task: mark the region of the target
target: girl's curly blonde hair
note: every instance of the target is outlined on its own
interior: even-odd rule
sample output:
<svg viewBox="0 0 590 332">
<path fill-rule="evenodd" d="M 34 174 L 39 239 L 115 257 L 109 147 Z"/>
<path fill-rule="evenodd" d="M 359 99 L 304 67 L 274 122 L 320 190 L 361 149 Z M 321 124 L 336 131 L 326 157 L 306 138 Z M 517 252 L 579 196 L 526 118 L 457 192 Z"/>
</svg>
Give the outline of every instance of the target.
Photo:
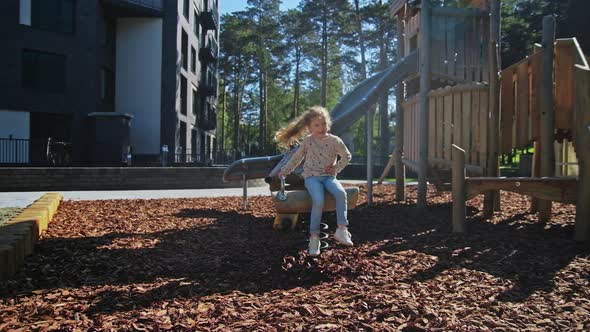
<svg viewBox="0 0 590 332">
<path fill-rule="evenodd" d="M 275 135 L 275 139 L 279 144 L 281 146 L 285 148 L 289 148 L 296 144 L 301 137 L 307 133 L 308 127 L 315 118 L 322 118 L 325 120 L 328 130 L 331 126 L 331 120 L 329 112 L 324 107 L 318 106 L 312 106 L 306 110 L 303 114 L 292 121 L 285 127 L 281 128 Z"/>
</svg>

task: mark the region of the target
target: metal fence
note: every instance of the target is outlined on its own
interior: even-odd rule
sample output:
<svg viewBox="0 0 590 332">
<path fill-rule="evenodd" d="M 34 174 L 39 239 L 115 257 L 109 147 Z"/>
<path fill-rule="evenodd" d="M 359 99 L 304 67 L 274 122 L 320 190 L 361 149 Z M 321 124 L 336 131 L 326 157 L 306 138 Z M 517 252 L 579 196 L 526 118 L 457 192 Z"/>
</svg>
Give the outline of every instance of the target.
<svg viewBox="0 0 590 332">
<path fill-rule="evenodd" d="M 71 143 L 48 138 L 47 140 L 43 139 L 18 139 L 10 137 L 8 138 L 0 138 L 0 165 L 7 166 L 11 165 L 20 166 L 69 166 L 71 163 Z"/>
<path fill-rule="evenodd" d="M 175 164 L 180 164 L 200 166 L 221 165 L 228 165 L 232 163 L 235 159 L 231 153 L 227 152 L 209 152 L 201 153 L 198 151 L 192 152 L 190 148 L 185 151 L 178 150 L 174 155 L 174 160 Z"/>
<path fill-rule="evenodd" d="M 31 140 L 26 139 L 0 138 L 0 164 L 28 164 L 30 160 Z"/>
</svg>

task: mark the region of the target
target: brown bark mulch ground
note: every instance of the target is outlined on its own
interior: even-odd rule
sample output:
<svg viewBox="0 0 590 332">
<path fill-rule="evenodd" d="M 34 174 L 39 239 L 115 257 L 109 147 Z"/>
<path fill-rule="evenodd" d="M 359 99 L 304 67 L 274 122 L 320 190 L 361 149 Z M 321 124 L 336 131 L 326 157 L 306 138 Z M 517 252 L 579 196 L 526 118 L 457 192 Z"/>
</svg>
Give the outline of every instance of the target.
<svg viewBox="0 0 590 332">
<path fill-rule="evenodd" d="M 0 291 L 0 330 L 48 330 L 241 331 L 335 331 L 538 330 L 590 330 L 590 251 L 587 244 L 577 244 L 572 240 L 575 210 L 571 205 L 554 204 L 552 223 L 540 224 L 535 215 L 527 214 L 528 198 L 516 194 L 502 193 L 503 211 L 490 220 L 481 219 L 481 200 L 477 198 L 469 202 L 468 234 L 458 235 L 451 232 L 451 208 L 449 195 L 429 194 L 429 207 L 425 210 L 416 209 L 414 188 L 409 188 L 409 199 L 403 203 L 392 203 L 393 186 L 375 186 L 374 191 L 375 205 L 366 207 L 364 193 L 359 208 L 348 212 L 355 246 L 351 248 L 339 246 L 329 239 L 330 246 L 317 259 L 307 256 L 304 231 L 278 232 L 272 230 L 273 209 L 269 197 L 250 198 L 250 211 L 241 211 L 241 198 L 132 200 L 64 202 L 36 250 L 13 282 Z M 333 233 L 335 225 L 334 214 L 327 214 L 327 220 Z"/>
</svg>

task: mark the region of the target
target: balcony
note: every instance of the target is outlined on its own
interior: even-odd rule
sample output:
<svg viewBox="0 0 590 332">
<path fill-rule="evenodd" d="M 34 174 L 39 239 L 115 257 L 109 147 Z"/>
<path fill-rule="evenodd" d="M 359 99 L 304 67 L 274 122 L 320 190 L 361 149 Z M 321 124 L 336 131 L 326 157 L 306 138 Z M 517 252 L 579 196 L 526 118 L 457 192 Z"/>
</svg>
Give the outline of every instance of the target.
<svg viewBox="0 0 590 332">
<path fill-rule="evenodd" d="M 216 109 L 213 107 L 208 103 L 207 104 L 205 112 L 204 110 L 205 116 L 201 116 L 199 120 L 199 127 L 203 129 L 208 131 L 216 129 L 217 123 L 217 116 Z"/>
<path fill-rule="evenodd" d="M 208 8 L 204 10 L 201 14 L 200 20 L 205 30 L 216 30 L 218 26 L 218 21 L 219 19 L 218 12 L 217 8 L 213 7 L 215 8 Z"/>
<path fill-rule="evenodd" d="M 217 59 L 218 49 L 217 44 L 214 40 L 213 38 L 209 37 L 204 39 L 205 41 L 203 44 L 204 46 L 200 48 L 199 53 L 199 57 L 201 61 L 206 62 L 215 62 Z"/>
<path fill-rule="evenodd" d="M 116 17 L 158 17 L 163 15 L 164 5 L 164 0 L 102 0 L 106 13 L 111 16 Z"/>
<path fill-rule="evenodd" d="M 207 97 L 208 96 L 216 96 L 217 92 L 217 79 L 213 73 L 209 70 L 207 70 L 206 74 L 201 82 L 201 84 L 199 88 L 199 90 L 203 96 Z"/>
</svg>

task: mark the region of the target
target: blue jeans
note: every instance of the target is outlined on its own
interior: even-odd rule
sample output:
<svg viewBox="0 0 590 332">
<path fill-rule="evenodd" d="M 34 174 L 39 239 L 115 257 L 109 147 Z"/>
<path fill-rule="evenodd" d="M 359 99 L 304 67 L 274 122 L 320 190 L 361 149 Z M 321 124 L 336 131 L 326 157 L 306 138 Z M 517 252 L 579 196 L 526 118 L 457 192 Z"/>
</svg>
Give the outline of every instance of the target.
<svg viewBox="0 0 590 332">
<path fill-rule="evenodd" d="M 324 205 L 325 195 L 325 190 L 333 195 L 336 203 L 337 223 L 344 226 L 348 226 L 347 213 L 347 197 L 346 192 L 335 176 L 311 176 L 305 178 L 305 186 L 312 199 L 312 203 L 310 227 L 310 234 L 320 234 L 320 223 Z"/>
</svg>

